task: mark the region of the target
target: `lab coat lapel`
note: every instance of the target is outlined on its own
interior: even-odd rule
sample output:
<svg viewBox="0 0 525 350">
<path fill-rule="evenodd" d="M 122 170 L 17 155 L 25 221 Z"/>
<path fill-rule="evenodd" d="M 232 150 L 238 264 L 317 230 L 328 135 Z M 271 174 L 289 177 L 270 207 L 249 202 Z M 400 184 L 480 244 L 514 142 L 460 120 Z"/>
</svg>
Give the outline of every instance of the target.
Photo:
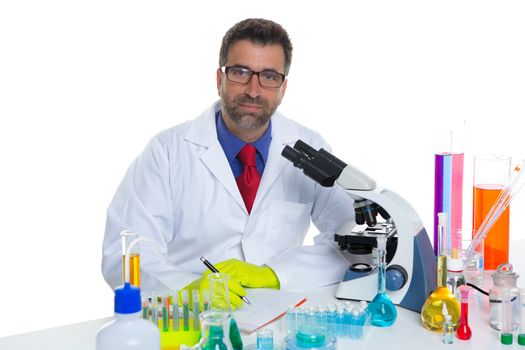
<svg viewBox="0 0 525 350">
<path fill-rule="evenodd" d="M 291 145 L 299 139 L 299 136 L 295 129 L 290 127 L 289 120 L 279 113 L 276 113 L 272 118 L 272 138 L 269 150 L 268 157 L 254 203 L 252 209 L 252 213 L 257 210 L 260 205 L 260 203 L 268 193 L 271 187 L 275 182 L 289 161 L 280 155 L 285 145 Z"/>
<path fill-rule="evenodd" d="M 246 212 L 245 205 L 240 194 L 231 169 L 221 145 L 218 140 L 217 135 L 215 118 L 215 114 L 220 106 L 220 102 L 217 102 L 210 108 L 193 121 L 192 125 L 185 136 L 185 140 L 206 147 L 206 150 L 200 154 L 200 159 L 213 175 L 222 185 L 240 207 Z"/>
</svg>

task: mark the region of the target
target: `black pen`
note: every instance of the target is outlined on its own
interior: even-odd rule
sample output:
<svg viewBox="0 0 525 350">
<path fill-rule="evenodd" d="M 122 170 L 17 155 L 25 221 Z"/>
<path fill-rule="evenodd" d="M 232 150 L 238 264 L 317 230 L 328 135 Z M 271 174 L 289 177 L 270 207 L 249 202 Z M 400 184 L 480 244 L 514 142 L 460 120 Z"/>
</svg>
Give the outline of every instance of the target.
<svg viewBox="0 0 525 350">
<path fill-rule="evenodd" d="M 202 257 L 200 259 L 209 270 L 215 273 L 219 273 L 219 272 L 216 267 L 211 264 L 206 258 Z M 251 305 L 251 303 L 245 296 L 241 296 L 241 299 L 246 303 Z"/>
</svg>

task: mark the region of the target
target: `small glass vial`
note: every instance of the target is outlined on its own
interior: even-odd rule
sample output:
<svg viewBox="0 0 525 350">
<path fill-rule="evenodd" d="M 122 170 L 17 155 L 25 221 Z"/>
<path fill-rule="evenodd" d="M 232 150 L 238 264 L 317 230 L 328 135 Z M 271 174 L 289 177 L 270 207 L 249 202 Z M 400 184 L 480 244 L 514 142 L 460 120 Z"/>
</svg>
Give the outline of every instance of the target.
<svg viewBox="0 0 525 350">
<path fill-rule="evenodd" d="M 273 341 L 273 334 L 272 330 L 266 329 L 264 329 L 257 332 L 256 345 L 256 349 L 259 350 L 274 350 Z"/>
<path fill-rule="evenodd" d="M 454 343 L 454 324 L 452 321 L 452 316 L 448 315 L 447 304 L 443 304 L 443 315 L 445 318 L 445 322 L 443 322 L 443 337 L 441 341 L 446 344 L 450 344 Z"/>
<path fill-rule="evenodd" d="M 286 329 L 288 334 L 293 334 L 296 332 L 297 322 L 297 313 L 295 307 L 296 306 L 290 305 L 287 310 L 285 318 L 286 320 Z"/>
</svg>

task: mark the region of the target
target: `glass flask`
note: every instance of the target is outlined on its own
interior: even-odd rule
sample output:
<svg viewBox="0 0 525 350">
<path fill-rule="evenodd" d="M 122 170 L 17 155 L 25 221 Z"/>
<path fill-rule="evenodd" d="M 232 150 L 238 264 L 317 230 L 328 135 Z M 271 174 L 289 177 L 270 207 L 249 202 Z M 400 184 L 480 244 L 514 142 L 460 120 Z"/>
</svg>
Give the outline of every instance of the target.
<svg viewBox="0 0 525 350">
<path fill-rule="evenodd" d="M 490 290 L 489 295 L 490 310 L 489 315 L 489 322 L 491 327 L 497 330 L 501 330 L 502 324 L 502 296 L 503 290 L 508 289 L 511 296 L 511 327 L 513 332 L 519 328 L 519 298 L 517 284 L 517 280 L 519 275 L 514 272 L 512 264 L 506 263 L 498 266 L 495 273 L 492 274 L 493 282 L 493 286 Z"/>
<path fill-rule="evenodd" d="M 201 325 L 201 339 L 195 346 L 189 347 L 182 345 L 180 349 L 197 350 L 232 350 L 234 349 L 230 340 L 230 326 L 231 318 L 229 313 L 224 311 L 219 311 L 209 310 L 201 313 L 199 317 Z"/>
<path fill-rule="evenodd" d="M 442 313 L 443 304 L 446 304 L 448 312 L 451 317 L 451 321 L 455 327 L 458 323 L 460 318 L 460 306 L 454 295 L 447 286 L 447 277 L 446 256 L 440 255 L 438 258 L 438 286 L 430 295 L 425 302 L 421 311 L 421 320 L 424 327 L 429 330 L 437 332 L 442 332 L 445 319 Z"/>
<path fill-rule="evenodd" d="M 230 322 L 229 337 L 234 350 L 243 350 L 243 345 L 239 329 L 235 320 L 231 316 L 231 306 L 229 296 L 228 282 L 230 278 L 229 274 L 221 273 L 213 273 L 209 275 L 208 274 L 210 291 L 210 310 L 228 312 Z"/>
<path fill-rule="evenodd" d="M 464 340 L 468 340 L 472 337 L 472 332 L 470 327 L 468 323 L 468 315 L 469 297 L 470 291 L 468 287 L 463 286 L 459 288 L 460 292 L 461 300 L 461 318 L 457 330 L 456 335 L 458 339 Z"/>
<path fill-rule="evenodd" d="M 386 293 L 385 283 L 386 253 L 386 248 L 387 238 L 383 235 L 377 236 L 377 248 L 375 251 L 378 258 L 378 291 L 376 295 L 369 305 L 368 309 L 371 315 L 371 324 L 378 327 L 389 327 L 394 323 L 397 317 L 397 311 L 393 303 Z"/>
</svg>

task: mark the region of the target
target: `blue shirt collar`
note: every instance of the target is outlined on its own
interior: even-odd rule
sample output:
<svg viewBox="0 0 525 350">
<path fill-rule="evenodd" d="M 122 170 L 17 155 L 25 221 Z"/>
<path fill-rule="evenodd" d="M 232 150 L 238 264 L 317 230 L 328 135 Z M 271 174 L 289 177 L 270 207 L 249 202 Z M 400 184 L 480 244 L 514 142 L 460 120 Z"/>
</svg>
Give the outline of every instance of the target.
<svg viewBox="0 0 525 350">
<path fill-rule="evenodd" d="M 246 143 L 228 130 L 223 120 L 221 111 L 219 110 L 216 114 L 216 126 L 218 139 L 224 151 L 230 165 L 235 159 L 237 154 Z M 271 138 L 271 133 L 272 123 L 270 118 L 268 127 L 264 133 L 259 139 L 252 143 L 261 157 L 265 166 L 267 160 Z"/>
</svg>

